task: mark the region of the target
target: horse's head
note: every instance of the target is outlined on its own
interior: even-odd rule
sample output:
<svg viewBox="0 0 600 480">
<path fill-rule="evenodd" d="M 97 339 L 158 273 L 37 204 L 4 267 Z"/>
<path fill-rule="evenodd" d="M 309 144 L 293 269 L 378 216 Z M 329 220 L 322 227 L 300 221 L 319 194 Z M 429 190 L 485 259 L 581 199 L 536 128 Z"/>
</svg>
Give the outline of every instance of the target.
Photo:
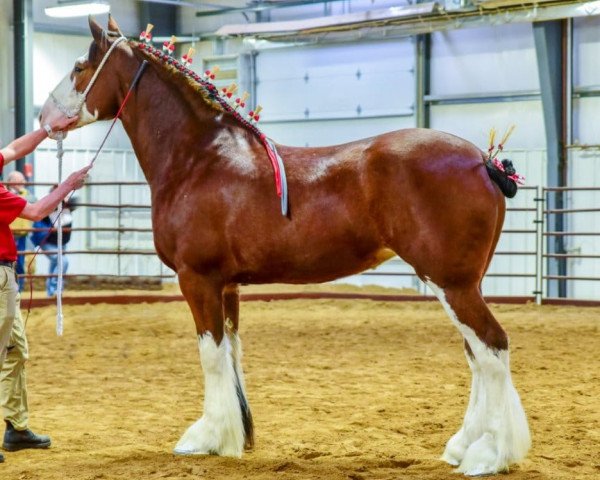
<svg viewBox="0 0 600 480">
<path fill-rule="evenodd" d="M 124 84 L 131 80 L 131 76 L 139 62 L 134 56 L 131 48 L 113 18 L 109 16 L 108 29 L 104 30 L 90 16 L 89 21 L 90 29 L 94 39 L 90 46 L 88 53 L 76 60 L 73 68 L 50 94 L 41 111 L 40 121 L 43 125 L 47 120 L 60 111 L 70 116 L 79 115 L 78 127 L 100 120 L 111 118 L 116 114 L 120 103 L 123 97 Z"/>
</svg>

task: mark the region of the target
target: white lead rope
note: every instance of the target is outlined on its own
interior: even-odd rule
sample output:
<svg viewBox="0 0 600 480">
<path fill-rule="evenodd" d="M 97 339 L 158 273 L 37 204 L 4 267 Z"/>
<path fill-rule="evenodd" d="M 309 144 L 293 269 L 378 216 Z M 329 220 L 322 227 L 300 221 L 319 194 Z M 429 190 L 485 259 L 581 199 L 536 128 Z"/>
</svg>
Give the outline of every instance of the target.
<svg viewBox="0 0 600 480">
<path fill-rule="evenodd" d="M 58 207 L 58 215 L 56 227 L 57 229 L 57 260 L 58 272 L 56 294 L 57 306 L 56 329 L 57 336 L 62 336 L 63 332 L 63 316 L 62 301 L 63 279 L 63 244 L 62 239 L 63 235 L 62 226 L 62 220 L 63 202 L 62 199 Z M 62 183 L 62 164 L 64 151 L 63 148 L 63 141 L 64 135 L 60 132 L 56 134 L 57 148 L 58 170 L 58 184 Z"/>
</svg>

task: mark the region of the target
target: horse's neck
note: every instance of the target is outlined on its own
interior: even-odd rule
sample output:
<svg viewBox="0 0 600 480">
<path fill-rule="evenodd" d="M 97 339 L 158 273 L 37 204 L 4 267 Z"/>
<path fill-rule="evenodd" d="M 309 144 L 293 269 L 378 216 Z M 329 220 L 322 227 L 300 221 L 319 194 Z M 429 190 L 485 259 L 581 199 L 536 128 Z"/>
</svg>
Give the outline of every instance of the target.
<svg viewBox="0 0 600 480">
<path fill-rule="evenodd" d="M 186 160 L 176 155 L 186 146 L 181 143 L 193 139 L 195 145 L 202 143 L 202 139 L 209 139 L 215 136 L 220 128 L 217 119 L 219 113 L 206 104 L 203 99 L 186 85 L 167 82 L 151 69 L 145 75 L 144 82 L 140 82 L 136 95 L 125 109 L 122 118 L 124 127 L 131 141 L 140 165 L 151 188 L 159 181 L 172 177 L 173 172 L 181 168 L 174 162 Z M 189 155 L 196 154 L 190 151 Z"/>
</svg>

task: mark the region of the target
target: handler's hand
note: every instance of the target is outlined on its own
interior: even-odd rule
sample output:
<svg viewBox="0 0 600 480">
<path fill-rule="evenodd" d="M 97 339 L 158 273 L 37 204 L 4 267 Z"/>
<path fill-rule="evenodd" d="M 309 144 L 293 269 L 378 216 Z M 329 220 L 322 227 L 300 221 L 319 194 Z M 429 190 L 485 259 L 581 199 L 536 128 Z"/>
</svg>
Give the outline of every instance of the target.
<svg viewBox="0 0 600 480">
<path fill-rule="evenodd" d="M 88 165 L 82 169 L 71 174 L 64 182 L 66 184 L 72 189 L 70 190 L 76 190 L 82 187 L 88 178 L 88 171 L 91 169 L 92 165 Z"/>
<path fill-rule="evenodd" d="M 53 110 L 44 120 L 44 125 L 49 125 L 53 132 L 60 132 L 69 130 L 74 129 L 79 119 L 78 114 L 70 118 L 65 115 L 57 110 Z"/>
<path fill-rule="evenodd" d="M 70 130 L 74 128 L 80 117 L 76 115 L 75 117 L 69 118 L 65 116 L 62 116 L 50 123 L 50 125 L 53 131 L 63 131 Z"/>
</svg>

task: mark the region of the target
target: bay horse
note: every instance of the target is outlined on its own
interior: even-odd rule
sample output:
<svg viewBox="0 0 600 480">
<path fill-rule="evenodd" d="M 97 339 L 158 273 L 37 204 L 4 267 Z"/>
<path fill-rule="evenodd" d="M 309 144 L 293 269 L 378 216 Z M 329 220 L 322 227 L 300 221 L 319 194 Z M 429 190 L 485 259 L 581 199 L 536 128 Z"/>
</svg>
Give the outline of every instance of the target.
<svg viewBox="0 0 600 480">
<path fill-rule="evenodd" d="M 480 286 L 498 241 L 505 216 L 505 198 L 485 167 L 486 154 L 471 143 L 449 134 L 426 129 L 405 129 L 341 145 L 316 148 L 300 148 L 276 145 L 286 166 L 289 191 L 289 213 L 282 216 L 273 186 L 272 168 L 260 138 L 208 97 L 207 92 L 176 69 L 140 48 L 137 41 L 124 39 L 115 20 L 110 17 L 106 31 L 90 17 L 89 22 L 93 40 L 86 56 L 79 59 L 42 108 L 41 123 L 52 109 L 78 106 L 79 126 L 114 117 L 137 70 L 145 59 L 149 63 L 120 117 L 151 190 L 153 235 L 159 258 L 175 272 L 195 322 L 205 383 L 203 416 L 182 435 L 174 450 L 177 454 L 213 454 L 238 457 L 254 443 L 252 418 L 246 394 L 239 334 L 239 284 L 325 282 L 369 269 L 396 254 L 414 267 L 417 275 L 430 287 L 463 337 L 466 356 L 472 375 L 471 393 L 462 427 L 448 442 L 441 458 L 467 475 L 482 475 L 505 471 L 525 456 L 531 444 L 527 420 L 511 378 L 507 335 L 483 301 Z"/>
</svg>

